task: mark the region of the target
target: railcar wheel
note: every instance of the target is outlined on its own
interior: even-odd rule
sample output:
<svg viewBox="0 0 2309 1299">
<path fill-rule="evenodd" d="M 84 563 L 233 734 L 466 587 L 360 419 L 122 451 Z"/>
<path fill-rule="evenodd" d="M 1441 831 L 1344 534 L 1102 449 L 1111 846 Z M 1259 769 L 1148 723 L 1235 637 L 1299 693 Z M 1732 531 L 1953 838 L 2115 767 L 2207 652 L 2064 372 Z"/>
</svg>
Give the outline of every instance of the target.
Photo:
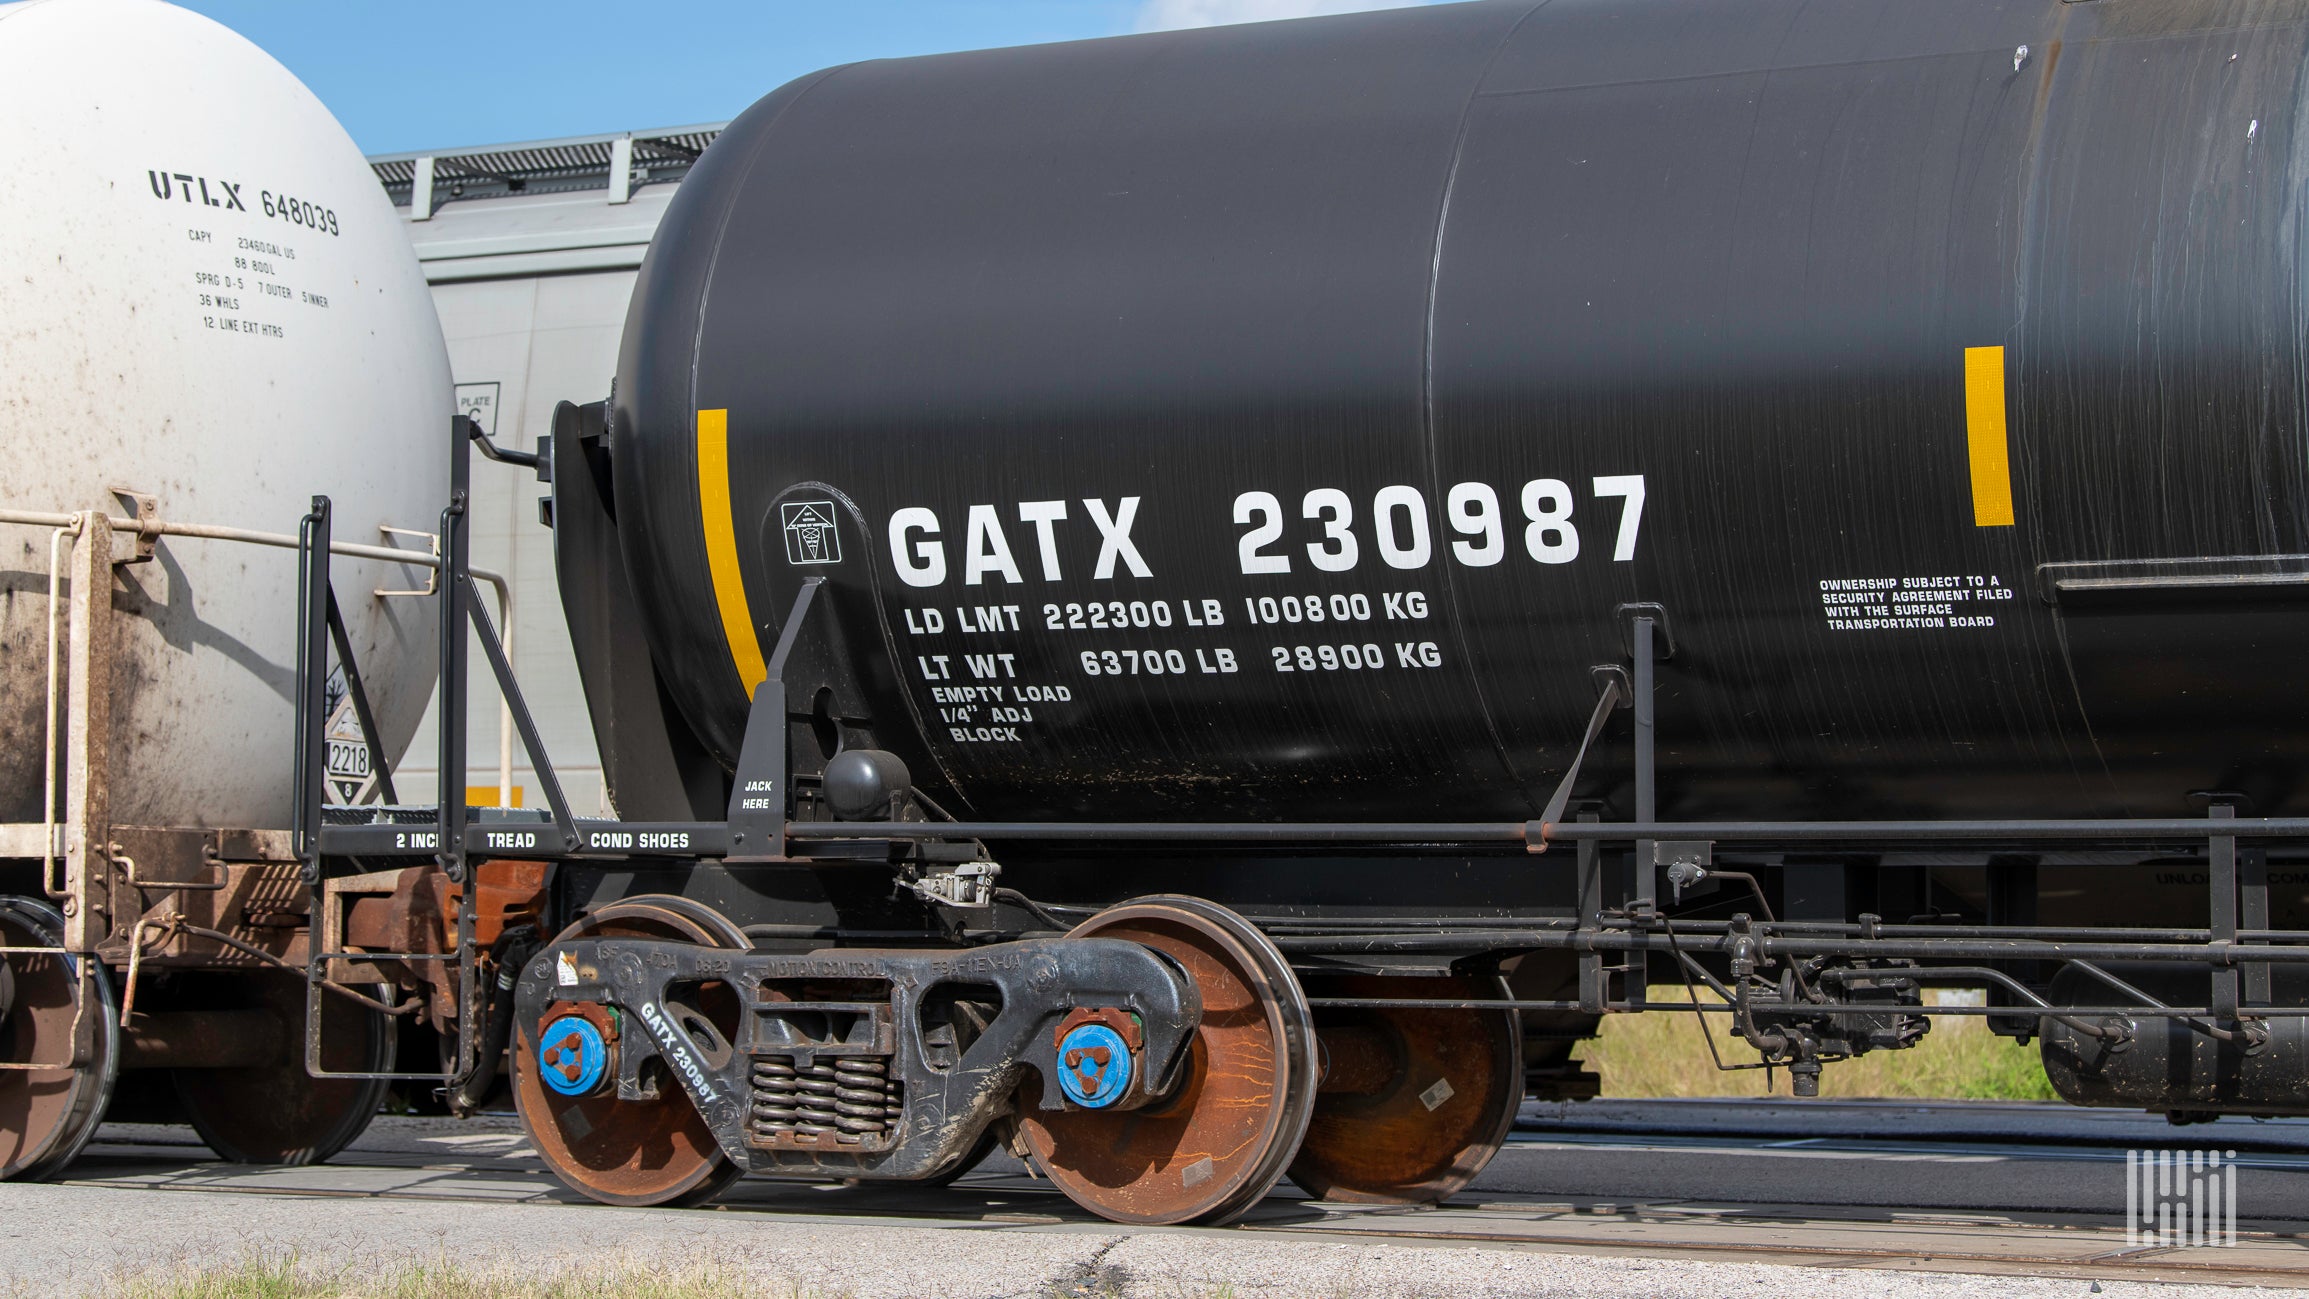
<svg viewBox="0 0 2309 1299">
<path fill-rule="evenodd" d="M 1313 1107 L 1317 1072 L 1315 1039 L 1307 1002 L 1289 965 L 1267 937 L 1240 916 L 1214 904 L 1190 897 L 1155 896 L 1115 906 L 1077 927 L 1069 937 L 1125 938 L 1164 954 L 1186 970 L 1202 999 L 1202 1018 L 1170 1095 L 1134 1111 L 1041 1110 L 1041 1080 L 1031 1075 L 1020 1091 L 1020 1125 L 1035 1163 L 1072 1200 L 1110 1220 L 1137 1224 L 1221 1223 L 1241 1215 L 1274 1185 L 1297 1148 Z"/>
<path fill-rule="evenodd" d="M 391 1084 L 389 1079 L 319 1078 L 308 1072 L 304 1045 L 307 988 L 304 979 L 290 972 L 263 971 L 244 974 L 204 974 L 182 981 L 171 997 L 187 1009 L 252 1009 L 267 1012 L 277 1023 L 279 1051 L 269 1063 L 239 1068 L 181 1068 L 170 1070 L 173 1089 L 191 1126 L 221 1159 L 243 1164 L 301 1166 L 327 1161 L 361 1135 L 377 1113 Z M 398 1026 L 393 1017 L 331 994 L 322 995 L 319 1062 L 324 1071 L 354 1073 L 390 1073 L 397 1059 Z"/>
<path fill-rule="evenodd" d="M 1319 1008 L 1314 1015 L 1326 1058 L 1326 1071 L 1304 1141 L 1288 1172 L 1293 1182 L 1320 1200 L 1364 1203 L 1440 1203 L 1466 1186 L 1500 1149 L 1519 1109 L 1523 1088 L 1520 1022 L 1512 1010 Z M 1317 995 L 1347 998 L 1378 997 L 1495 999 L 1501 994 L 1496 980 L 1354 976 L 1324 980 Z"/>
<path fill-rule="evenodd" d="M 655 1101 L 619 1101 L 613 1093 L 567 1097 L 549 1088 L 543 1079 L 536 1025 L 516 1022 L 511 1050 L 514 1090 L 519 1117 L 542 1158 L 564 1184 L 596 1201 L 622 1206 L 695 1205 L 712 1199 L 744 1171 L 727 1157 L 679 1083 L 664 1077 Z M 677 896 L 642 896 L 604 906 L 562 932 L 553 942 L 620 937 L 679 941 L 739 950 L 750 946 L 742 931 L 714 910 Z M 700 1007 L 709 1018 L 728 1017 L 732 1022 L 720 1025 L 726 1036 L 735 1037 L 735 1001 L 728 1007 Z"/>
<path fill-rule="evenodd" d="M 76 1032 L 81 1036 L 81 1065 L 53 1069 L 0 1071 L 0 1180 L 40 1180 L 57 1175 L 80 1153 L 100 1122 L 117 1078 L 120 1053 L 117 1006 L 109 974 L 102 966 L 64 953 L 64 917 L 42 901 L 0 897 L 0 947 L 56 948 L 55 955 L 16 953 L 0 959 L 7 976 L 0 990 L 0 1060 L 16 1063 L 71 1060 Z"/>
</svg>

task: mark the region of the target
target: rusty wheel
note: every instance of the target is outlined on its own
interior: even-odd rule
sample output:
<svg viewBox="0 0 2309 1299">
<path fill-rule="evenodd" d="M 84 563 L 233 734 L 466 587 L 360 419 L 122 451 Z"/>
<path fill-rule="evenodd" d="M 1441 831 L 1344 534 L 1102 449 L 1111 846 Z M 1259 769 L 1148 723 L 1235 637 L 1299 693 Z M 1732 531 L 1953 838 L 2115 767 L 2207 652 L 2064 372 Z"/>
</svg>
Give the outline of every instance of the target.
<svg viewBox="0 0 2309 1299">
<path fill-rule="evenodd" d="M 299 1166 L 327 1161 L 362 1133 L 376 1114 L 391 1084 L 387 1079 L 316 1078 L 307 1070 L 304 1046 L 307 988 L 304 980 L 291 972 L 263 971 L 244 974 L 203 974 L 180 980 L 169 999 L 187 1010 L 261 1010 L 277 1023 L 277 1050 L 270 1062 L 245 1068 L 171 1069 L 173 1088 L 192 1127 L 221 1158 L 238 1163 Z M 330 1072 L 382 1073 L 394 1070 L 399 1029 L 390 1016 L 342 998 L 322 994 L 319 1065 Z"/>
<path fill-rule="evenodd" d="M 1292 1180 L 1317 1199 L 1361 1203 L 1439 1203 L 1466 1186 L 1497 1152 L 1514 1121 L 1522 1096 L 1521 1027 L 1513 1010 L 1319 1008 L 1314 1014 L 1325 1058 L 1325 1073 L 1304 1141 L 1289 1171 Z M 1357 976 L 1323 980 L 1318 996 L 1494 999 L 1502 995 L 1497 980 Z"/>
<path fill-rule="evenodd" d="M 543 1080 L 535 1025 L 517 1022 L 511 1049 L 515 1099 L 521 1120 L 543 1159 L 564 1184 L 596 1201 L 623 1206 L 692 1205 L 708 1201 L 741 1175 L 742 1169 L 728 1158 L 679 1083 L 669 1076 L 659 1079 L 659 1100 L 619 1101 L 613 1093 L 569 1097 L 550 1089 Z M 591 938 L 624 937 L 679 941 L 737 950 L 750 946 L 741 931 L 712 909 L 676 896 L 641 896 L 600 908 L 561 933 L 554 942 Z M 708 1018 L 730 1020 L 719 1025 L 726 1038 L 736 1036 L 734 997 L 728 1006 L 699 1007 Z"/>
<path fill-rule="evenodd" d="M 1313 1106 L 1316 1077 L 1315 1041 L 1305 997 L 1284 957 L 1260 931 L 1231 911 L 1193 897 L 1157 896 L 1122 904 L 1091 918 L 1069 936 L 1117 938 L 1138 942 L 1176 961 L 1190 976 L 1202 1000 L 1202 1016 L 1179 1079 L 1167 1097 L 1135 1111 L 1042 1110 L 1040 1080 L 1030 1075 L 1020 1094 L 1020 1126 L 1037 1165 L 1070 1199 L 1118 1223 L 1225 1223 L 1250 1208 L 1275 1184 L 1296 1149 Z"/>
<path fill-rule="evenodd" d="M 109 974 L 102 966 L 64 953 L 64 917 L 41 901 L 0 897 L 0 946 L 55 948 L 55 955 L 15 953 L 0 959 L 0 1059 L 13 1063 L 58 1061 L 58 1069 L 0 1071 L 0 1179 L 39 1180 L 59 1174 L 79 1153 L 98 1126 L 117 1077 L 119 1056 L 118 1013 Z M 64 1063 L 78 1057 L 79 1068 Z"/>
</svg>

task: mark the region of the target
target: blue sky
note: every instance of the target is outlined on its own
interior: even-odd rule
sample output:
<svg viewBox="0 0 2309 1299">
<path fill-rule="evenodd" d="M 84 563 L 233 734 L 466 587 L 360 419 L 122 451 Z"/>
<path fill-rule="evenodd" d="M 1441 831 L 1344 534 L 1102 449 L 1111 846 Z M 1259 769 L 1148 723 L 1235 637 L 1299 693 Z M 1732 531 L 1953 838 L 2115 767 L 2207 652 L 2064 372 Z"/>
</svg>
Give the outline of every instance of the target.
<svg viewBox="0 0 2309 1299">
<path fill-rule="evenodd" d="M 374 154 L 688 124 L 727 119 L 779 84 L 815 68 L 856 60 L 1395 6 L 1422 0 L 651 0 L 178 0 L 242 33 L 290 68 L 330 106 L 363 150 Z"/>
</svg>

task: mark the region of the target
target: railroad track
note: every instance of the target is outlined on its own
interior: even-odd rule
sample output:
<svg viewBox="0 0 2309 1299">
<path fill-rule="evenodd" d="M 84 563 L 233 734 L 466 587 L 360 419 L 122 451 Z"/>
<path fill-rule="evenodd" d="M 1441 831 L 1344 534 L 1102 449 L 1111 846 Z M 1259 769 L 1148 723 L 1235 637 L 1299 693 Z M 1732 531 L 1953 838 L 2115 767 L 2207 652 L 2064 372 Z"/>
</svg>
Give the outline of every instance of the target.
<svg viewBox="0 0 2309 1299">
<path fill-rule="evenodd" d="M 1846 1102 L 1600 1102 L 1579 1106 L 1531 1106 L 1506 1149 L 1471 1189 L 1436 1210 L 1314 1204 L 1285 1187 L 1228 1230 L 1254 1236 L 1482 1244 L 1559 1253 L 1723 1260 L 1805 1266 L 2309 1287 L 2309 1119 L 2174 1129 L 2150 1117 L 2031 1106 Z M 550 1177 L 509 1115 L 472 1120 L 384 1119 L 333 1164 L 295 1170 L 217 1164 L 186 1129 L 108 1125 L 66 1180 L 80 1186 L 198 1193 L 506 1204 L 564 1204 L 579 1200 Z M 822 1222 L 861 1219 L 916 1227 L 1063 1228 L 1097 1221 L 1004 1157 L 947 1190 L 746 1179 L 721 1197 L 719 1212 Z M 2240 1242 L 2229 1248 L 2147 1249 L 2129 1246 L 2124 1228 L 2124 1150 L 2153 1144 L 2237 1151 Z"/>
</svg>

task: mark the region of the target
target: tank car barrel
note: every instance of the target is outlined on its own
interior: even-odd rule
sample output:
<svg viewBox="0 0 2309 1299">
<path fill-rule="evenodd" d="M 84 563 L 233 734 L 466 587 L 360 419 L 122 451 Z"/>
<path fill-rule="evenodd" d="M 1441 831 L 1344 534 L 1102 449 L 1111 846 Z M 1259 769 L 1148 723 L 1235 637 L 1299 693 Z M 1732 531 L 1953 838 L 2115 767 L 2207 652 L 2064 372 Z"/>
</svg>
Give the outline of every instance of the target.
<svg viewBox="0 0 2309 1299">
<path fill-rule="evenodd" d="M 2302 386 L 2242 379 L 2299 351 L 2288 209 L 2257 182 L 2309 129 L 2293 94 L 2304 0 L 2275 3 L 2285 39 L 2246 39 L 2230 6 L 1979 4 L 1802 6 L 1772 42 L 1726 44 L 1711 6 L 1620 0 L 1599 6 L 1461 5 L 1348 17 L 1277 34 L 1248 28 L 861 65 L 775 93 L 731 125 L 670 203 L 623 334 L 607 502 L 639 629 L 684 728 L 726 768 L 743 748 L 755 681 L 802 582 L 821 581 L 855 662 L 782 684 L 827 691 L 943 803 L 989 820 L 1208 817 L 1214 788 L 1243 820 L 1529 816 L 1577 754 L 1601 664 L 1625 675 L 1635 782 L 1612 817 L 1675 820 L 1732 808 L 1792 819 L 1835 781 L 1838 811 L 1858 818 L 2159 810 L 2220 784 L 2290 814 L 2286 756 L 2309 746 L 2302 711 L 2275 705 L 2303 636 Z M 2099 826 L 1865 823 L 1913 838 L 2094 838 Z M 1757 826 L 1720 836 L 1823 843 L 1846 831 Z M 1583 832 L 1644 841 L 1645 825 Z M 2150 256 L 2139 231 L 2182 242 Z"/>
<path fill-rule="evenodd" d="M 411 568 L 442 569 L 435 546 L 370 528 L 425 518 L 445 478 L 454 383 L 436 308 L 400 216 L 338 121 L 290 71 L 219 22 L 157 0 L 76 0 L 71 5 L 0 4 L 0 173 L 38 179 L 0 191 L 0 279 L 9 285 L 10 414 L 0 435 L 0 540 L 12 599 L 0 600 L 0 1181 L 59 1175 L 92 1138 L 125 1070 L 148 1075 L 117 1094 L 172 1111 L 223 1158 L 268 1164 L 322 1161 L 349 1143 L 379 1109 L 384 1083 L 343 1079 L 391 1070 L 404 1024 L 309 962 L 329 903 L 295 872 L 295 829 L 317 827 L 323 798 L 394 797 L 385 769 L 409 745 L 433 688 L 429 606 L 377 590 L 324 592 L 327 570 L 308 544 L 300 585 L 295 521 L 327 500 L 369 587 L 407 586 Z M 308 1031 L 308 1005 L 344 993 L 371 1004 L 331 1007 Z M 51 557 L 43 601 L 36 573 L 42 531 Z"/>
</svg>

